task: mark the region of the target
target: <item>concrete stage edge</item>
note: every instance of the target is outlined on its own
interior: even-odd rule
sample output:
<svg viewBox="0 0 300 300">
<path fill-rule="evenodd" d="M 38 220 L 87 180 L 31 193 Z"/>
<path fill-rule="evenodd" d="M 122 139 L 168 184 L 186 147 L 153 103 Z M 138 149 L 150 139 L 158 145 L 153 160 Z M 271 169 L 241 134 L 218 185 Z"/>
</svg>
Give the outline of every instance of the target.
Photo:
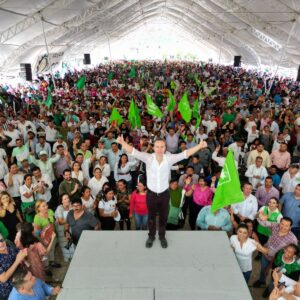
<svg viewBox="0 0 300 300">
<path fill-rule="evenodd" d="M 248 289 L 229 243 L 227 235 L 223 232 L 192 231 L 167 232 L 167 238 L 170 246 L 166 249 L 162 249 L 157 238 L 151 249 L 145 249 L 146 232 L 130 231 L 115 231 L 111 232 L 97 231 L 85 231 L 82 235 L 78 246 L 63 283 L 63 290 L 57 299 L 62 300 L 100 300 L 104 299 L 121 300 L 180 300 L 184 299 L 189 300 L 199 299 L 212 300 L 247 300 L 252 298 Z"/>
</svg>

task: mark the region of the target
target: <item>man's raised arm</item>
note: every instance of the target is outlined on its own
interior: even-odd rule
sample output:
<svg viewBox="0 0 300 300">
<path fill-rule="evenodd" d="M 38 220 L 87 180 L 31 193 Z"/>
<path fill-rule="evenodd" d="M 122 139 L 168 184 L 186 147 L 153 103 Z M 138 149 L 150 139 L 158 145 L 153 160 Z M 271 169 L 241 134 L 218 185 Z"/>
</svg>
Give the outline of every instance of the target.
<svg viewBox="0 0 300 300">
<path fill-rule="evenodd" d="M 187 150 L 186 151 L 187 158 L 188 158 L 194 154 L 195 153 L 199 151 L 199 150 L 207 147 L 207 143 L 205 141 L 201 140 L 199 144 Z"/>
<path fill-rule="evenodd" d="M 133 147 L 127 143 L 125 141 L 123 137 L 123 135 L 121 135 L 117 137 L 116 142 L 122 146 L 122 147 L 127 153 L 132 154 L 132 153 L 134 149 L 134 147 Z"/>
</svg>

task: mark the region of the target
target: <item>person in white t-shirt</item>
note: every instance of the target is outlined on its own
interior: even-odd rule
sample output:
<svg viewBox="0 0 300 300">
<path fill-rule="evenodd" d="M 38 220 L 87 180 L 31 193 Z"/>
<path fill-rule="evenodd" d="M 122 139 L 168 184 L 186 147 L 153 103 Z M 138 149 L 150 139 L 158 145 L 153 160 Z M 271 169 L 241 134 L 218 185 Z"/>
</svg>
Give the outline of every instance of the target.
<svg viewBox="0 0 300 300">
<path fill-rule="evenodd" d="M 231 246 L 234 250 L 238 263 L 245 279 L 248 284 L 250 278 L 252 270 L 252 255 L 254 251 L 262 249 L 262 246 L 253 239 L 249 238 L 249 233 L 248 228 L 246 224 L 240 224 L 237 229 L 237 235 L 232 235 L 230 238 L 230 242 Z"/>
<path fill-rule="evenodd" d="M 272 275 L 274 283 L 274 288 L 271 293 L 269 297 L 269 300 L 300 300 L 300 282 L 296 282 L 280 272 L 279 273 L 277 268 L 273 271 Z M 278 287 L 282 284 L 284 287 L 282 288 Z"/>
<path fill-rule="evenodd" d="M 120 215 L 117 209 L 117 200 L 114 194 L 114 192 L 112 188 L 108 187 L 103 192 L 104 196 L 102 200 L 100 201 L 98 206 L 100 218 L 101 225 L 101 229 L 104 230 L 114 230 L 116 220 L 119 220 Z"/>
<path fill-rule="evenodd" d="M 245 199 L 243 202 L 240 202 L 231 206 L 235 215 L 242 221 L 246 220 L 244 219 L 249 219 L 254 220 L 256 216 L 256 214 L 258 210 L 258 202 L 256 197 L 255 196 L 251 194 L 253 189 L 252 184 L 247 182 L 243 184 L 243 192 Z"/>
<path fill-rule="evenodd" d="M 96 198 L 99 193 L 102 189 L 103 184 L 106 182 L 108 182 L 108 179 L 104 176 L 103 176 L 100 168 L 96 167 L 94 170 L 94 177 L 91 178 L 88 182 L 88 186 L 91 190 L 92 195 Z"/>
</svg>

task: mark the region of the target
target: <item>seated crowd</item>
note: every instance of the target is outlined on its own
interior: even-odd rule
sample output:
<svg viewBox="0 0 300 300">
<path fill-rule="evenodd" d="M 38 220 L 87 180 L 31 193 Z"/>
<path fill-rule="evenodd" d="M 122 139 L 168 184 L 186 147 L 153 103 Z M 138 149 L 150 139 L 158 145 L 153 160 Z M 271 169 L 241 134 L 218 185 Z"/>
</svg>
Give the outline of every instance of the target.
<svg viewBox="0 0 300 300">
<path fill-rule="evenodd" d="M 43 282 L 52 277 L 52 268 L 60 268 L 56 255 L 61 251 L 64 261 L 70 262 L 83 230 L 146 230 L 148 217 L 146 201 L 147 188 L 144 164 L 127 153 L 115 140 L 121 133 L 127 143 L 142 151 L 151 153 L 155 138 L 165 138 L 168 153 L 178 153 L 194 146 L 201 140 L 207 141 L 207 147 L 173 166 L 170 176 L 170 200 L 167 230 L 222 230 L 226 232 L 247 284 L 251 276 L 253 252 L 260 261 L 260 275 L 254 283 L 254 287 L 265 287 L 264 296 L 272 299 L 300 299 L 298 243 L 300 236 L 300 90 L 298 84 L 289 79 L 273 78 L 265 74 L 222 66 L 177 62 L 116 62 L 78 73 L 69 71 L 62 79 L 57 73 L 54 81 L 41 79 L 28 86 L 13 87 L 2 84 L 0 94 L 4 100 L 0 113 L 0 300 L 28 299 L 21 295 L 41 295 L 39 299 L 59 293 L 59 287 L 53 288 Z M 212 213 L 211 205 L 228 149 L 233 151 L 245 200 Z M 167 110 L 170 90 L 178 102 L 186 91 L 191 108 L 200 94 L 202 98 L 200 110 L 202 119 L 198 127 L 196 115 L 188 124 L 183 120 L 177 105 L 174 110 Z M 142 122 L 141 128 L 133 128 L 127 118 L 131 99 L 135 100 Z M 146 107 L 145 92 L 150 95 L 164 115 L 160 118 L 149 114 Z M 110 122 L 111 109 L 115 107 L 123 118 L 122 123 Z M 41 101 L 47 97 L 48 86 L 53 87 L 51 107 Z M 83 73 L 86 77 L 85 87 L 80 91 L 75 83 Z M 288 288 L 278 288 L 282 281 Z M 273 280 L 267 280 L 273 269 Z"/>
</svg>

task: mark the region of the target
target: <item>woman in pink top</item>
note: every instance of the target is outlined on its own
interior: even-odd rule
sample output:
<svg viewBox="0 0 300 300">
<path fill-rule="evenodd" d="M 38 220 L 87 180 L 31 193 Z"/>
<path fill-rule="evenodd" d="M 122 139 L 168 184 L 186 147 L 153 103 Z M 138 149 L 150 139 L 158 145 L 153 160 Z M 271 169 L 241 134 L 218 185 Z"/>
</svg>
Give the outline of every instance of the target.
<svg viewBox="0 0 300 300">
<path fill-rule="evenodd" d="M 189 223 L 192 230 L 195 230 L 196 220 L 199 213 L 201 209 L 205 206 L 211 205 L 213 193 L 213 189 L 207 186 L 207 184 L 204 178 L 205 177 L 199 177 L 198 184 L 193 184 L 191 188 L 190 189 L 186 189 L 186 195 L 187 197 L 193 195 L 192 201 L 190 201 L 189 206 Z M 214 187 L 214 182 L 212 184 Z"/>
<path fill-rule="evenodd" d="M 146 181 L 144 177 L 143 176 L 139 176 L 137 187 L 137 190 L 134 191 L 131 196 L 129 217 L 132 218 L 134 214 L 134 217 L 136 229 L 137 230 L 145 230 L 147 229 L 148 217 L 148 211 L 146 203 Z"/>
</svg>

